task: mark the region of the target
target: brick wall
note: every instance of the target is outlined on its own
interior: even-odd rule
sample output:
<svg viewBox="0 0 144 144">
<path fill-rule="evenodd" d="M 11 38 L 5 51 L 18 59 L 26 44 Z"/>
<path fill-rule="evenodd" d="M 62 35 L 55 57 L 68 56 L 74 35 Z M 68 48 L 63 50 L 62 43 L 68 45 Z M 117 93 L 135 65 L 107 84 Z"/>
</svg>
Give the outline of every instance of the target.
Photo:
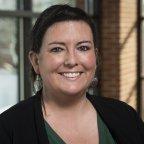
<svg viewBox="0 0 144 144">
<path fill-rule="evenodd" d="M 119 46 L 118 48 L 119 44 L 119 3 L 114 0 L 106 0 L 108 1 L 103 0 L 102 3 L 102 13 L 101 17 L 102 21 L 101 30 L 101 47 L 100 51 L 102 59 L 101 68 L 101 91 L 102 95 L 108 97 L 119 98 Z"/>
<path fill-rule="evenodd" d="M 103 0 L 102 3 L 101 20 L 102 18 L 101 31 L 101 51 L 100 49 L 102 59 L 101 68 L 101 93 L 103 96 L 117 98 L 115 99 L 119 99 L 128 103 L 134 107 L 136 107 L 136 81 L 137 75 L 136 77 L 137 61 L 136 55 L 137 47 L 137 35 L 136 37 L 137 31 L 136 27 L 137 11 L 137 1 L 135 0 L 106 0 L 108 1 Z"/>
</svg>

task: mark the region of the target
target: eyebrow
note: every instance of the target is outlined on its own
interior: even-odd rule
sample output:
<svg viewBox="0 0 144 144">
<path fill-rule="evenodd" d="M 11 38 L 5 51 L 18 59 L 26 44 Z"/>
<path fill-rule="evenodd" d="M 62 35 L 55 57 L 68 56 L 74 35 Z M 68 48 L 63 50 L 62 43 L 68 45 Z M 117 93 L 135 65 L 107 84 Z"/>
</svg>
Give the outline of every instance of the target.
<svg viewBox="0 0 144 144">
<path fill-rule="evenodd" d="M 58 44 L 66 46 L 65 45 L 65 44 L 66 43 L 62 42 L 55 41 L 48 44 L 49 45 Z"/>
<path fill-rule="evenodd" d="M 65 46 L 66 44 L 63 42 L 54 41 L 54 42 L 49 43 L 48 45 L 58 44 L 61 45 Z M 75 45 L 79 45 L 83 43 L 88 43 L 92 44 L 92 42 L 90 41 L 84 40 L 79 42 Z"/>
<path fill-rule="evenodd" d="M 88 43 L 93 44 L 91 43 L 93 42 L 89 41 L 83 40 L 85 41 L 81 41 L 76 44 L 79 45 L 83 43 Z"/>
</svg>

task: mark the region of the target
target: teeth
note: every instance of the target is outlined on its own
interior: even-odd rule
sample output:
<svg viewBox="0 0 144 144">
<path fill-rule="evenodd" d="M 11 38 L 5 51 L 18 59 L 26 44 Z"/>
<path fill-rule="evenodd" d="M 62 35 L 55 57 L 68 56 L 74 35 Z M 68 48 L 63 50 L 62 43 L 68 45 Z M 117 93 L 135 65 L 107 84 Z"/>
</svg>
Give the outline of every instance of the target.
<svg viewBox="0 0 144 144">
<path fill-rule="evenodd" d="M 72 73 L 63 73 L 62 75 L 66 76 L 64 77 L 73 78 L 79 76 L 81 74 L 78 72 L 74 72 Z"/>
</svg>

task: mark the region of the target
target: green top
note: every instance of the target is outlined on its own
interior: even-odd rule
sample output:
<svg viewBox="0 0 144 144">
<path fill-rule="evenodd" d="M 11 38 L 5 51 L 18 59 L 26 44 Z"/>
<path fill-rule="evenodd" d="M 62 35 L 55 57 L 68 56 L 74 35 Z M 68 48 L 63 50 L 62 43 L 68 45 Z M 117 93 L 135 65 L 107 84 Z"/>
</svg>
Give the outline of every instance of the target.
<svg viewBox="0 0 144 144">
<path fill-rule="evenodd" d="M 116 144 L 116 143 L 111 134 L 105 123 L 103 121 L 99 115 L 97 115 L 98 126 L 99 134 L 99 144 Z M 47 134 L 50 144 L 66 144 L 50 126 L 45 120 L 45 126 Z"/>
<path fill-rule="evenodd" d="M 116 144 L 116 143 L 111 134 L 108 128 L 104 122 L 98 114 L 97 116 L 98 125 L 99 135 L 99 144 Z"/>
</svg>

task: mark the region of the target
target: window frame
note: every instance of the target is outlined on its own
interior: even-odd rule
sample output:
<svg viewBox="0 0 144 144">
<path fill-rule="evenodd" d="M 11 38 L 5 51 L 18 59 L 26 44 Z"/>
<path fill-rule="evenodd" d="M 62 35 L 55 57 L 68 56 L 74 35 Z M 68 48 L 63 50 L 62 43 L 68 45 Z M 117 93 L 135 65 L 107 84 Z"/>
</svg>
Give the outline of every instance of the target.
<svg viewBox="0 0 144 144">
<path fill-rule="evenodd" d="M 18 34 L 17 38 L 18 40 L 18 44 L 17 44 L 19 49 L 18 50 L 18 61 L 19 59 L 18 68 L 18 100 L 22 100 L 27 98 L 31 96 L 31 84 L 29 76 L 29 67 L 27 64 L 29 63 L 28 58 L 28 52 L 30 48 L 29 38 L 32 25 L 32 18 L 34 18 L 38 17 L 39 13 L 33 12 L 31 10 L 32 4 L 32 0 L 29 0 L 29 3 L 27 3 L 27 0 L 17 0 L 17 9 L 15 10 L 0 10 L 0 17 L 9 18 L 18 18 L 18 22 L 17 24 L 18 30 Z"/>
</svg>

